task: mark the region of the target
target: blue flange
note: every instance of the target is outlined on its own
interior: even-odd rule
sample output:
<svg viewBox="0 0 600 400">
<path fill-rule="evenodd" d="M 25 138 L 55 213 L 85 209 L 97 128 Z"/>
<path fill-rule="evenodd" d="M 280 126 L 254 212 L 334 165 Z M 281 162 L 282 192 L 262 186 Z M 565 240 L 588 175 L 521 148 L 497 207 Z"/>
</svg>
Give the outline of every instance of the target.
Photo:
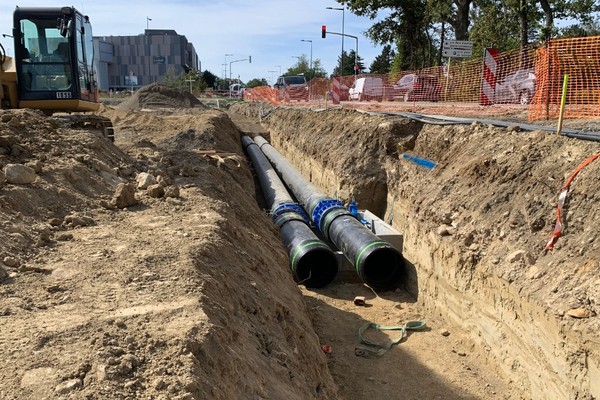
<svg viewBox="0 0 600 400">
<path fill-rule="evenodd" d="M 270 216 L 274 221 L 281 215 L 288 212 L 293 212 L 299 214 L 306 223 L 310 226 L 310 221 L 305 211 L 296 203 L 280 203 L 271 211 Z"/>
<path fill-rule="evenodd" d="M 334 208 L 344 208 L 344 204 L 337 200 L 331 199 L 323 199 L 317 203 L 312 212 L 312 218 L 314 225 L 322 231 L 321 226 L 321 220 L 324 214 L 330 210 Z"/>
</svg>

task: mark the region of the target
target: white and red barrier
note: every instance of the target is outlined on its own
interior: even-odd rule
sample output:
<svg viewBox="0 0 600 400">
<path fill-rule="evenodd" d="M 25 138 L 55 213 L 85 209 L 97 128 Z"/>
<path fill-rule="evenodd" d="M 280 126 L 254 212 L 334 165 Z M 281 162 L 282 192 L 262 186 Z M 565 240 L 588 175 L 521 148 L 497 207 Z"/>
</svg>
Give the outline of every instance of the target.
<svg viewBox="0 0 600 400">
<path fill-rule="evenodd" d="M 486 48 L 484 55 L 484 62 L 482 70 L 482 81 L 479 105 L 490 105 L 494 104 L 494 97 L 496 82 L 496 73 L 497 65 L 496 60 L 499 52 L 498 49 L 492 48 Z"/>
<path fill-rule="evenodd" d="M 332 100 L 333 104 L 340 104 L 341 92 L 341 88 L 340 77 L 335 75 L 332 79 Z"/>
</svg>

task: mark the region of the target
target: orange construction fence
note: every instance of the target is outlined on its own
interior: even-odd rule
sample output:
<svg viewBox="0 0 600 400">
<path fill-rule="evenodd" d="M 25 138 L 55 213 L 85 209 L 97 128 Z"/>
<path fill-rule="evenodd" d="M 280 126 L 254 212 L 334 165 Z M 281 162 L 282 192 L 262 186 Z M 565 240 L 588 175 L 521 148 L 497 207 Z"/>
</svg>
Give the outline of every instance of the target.
<svg viewBox="0 0 600 400">
<path fill-rule="evenodd" d="M 564 118 L 595 118 L 600 117 L 600 36 L 553 40 L 545 46 L 537 49 L 535 62 L 536 90 L 535 98 L 529 109 L 529 119 L 558 118 L 562 94 L 563 80 L 565 75 L 569 76 L 564 114 Z"/>
<path fill-rule="evenodd" d="M 569 81 L 564 118 L 600 118 L 600 36 L 580 38 L 552 40 L 542 47 L 532 46 L 505 52 L 487 51 L 486 57 L 461 61 L 457 59 L 448 59 L 446 65 L 392 74 L 370 74 L 341 76 L 334 79 L 316 78 L 309 81 L 307 90 L 279 90 L 269 87 L 261 87 L 245 90 L 244 100 L 265 101 L 276 105 L 303 102 L 307 104 L 328 101 L 335 104 L 347 101 L 471 103 L 485 105 L 511 104 L 527 108 L 529 120 L 558 118 L 564 74 L 569 74 Z"/>
</svg>

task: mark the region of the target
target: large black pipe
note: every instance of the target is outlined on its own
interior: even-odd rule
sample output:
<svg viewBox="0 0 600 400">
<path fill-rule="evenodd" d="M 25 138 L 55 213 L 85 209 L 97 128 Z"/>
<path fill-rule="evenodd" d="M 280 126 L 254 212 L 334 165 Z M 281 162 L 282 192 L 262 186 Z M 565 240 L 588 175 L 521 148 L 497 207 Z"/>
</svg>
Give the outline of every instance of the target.
<svg viewBox="0 0 600 400">
<path fill-rule="evenodd" d="M 286 246 L 289 254 L 291 269 L 296 282 L 301 283 L 310 288 L 317 288 L 325 286 L 335 278 L 338 270 L 337 258 L 332 250 L 326 243 L 319 239 L 309 226 L 309 220 L 304 211 L 293 199 L 274 169 L 256 143 L 247 136 L 242 136 L 242 142 L 243 146 L 251 160 L 265 197 L 266 206 L 270 209 L 270 215 L 279 229 L 282 240 Z"/>
<path fill-rule="evenodd" d="M 384 290 L 394 288 L 405 276 L 405 264 L 401 253 L 387 242 L 379 238 L 367 228 L 338 201 L 328 197 L 318 191 L 318 189 L 303 177 L 262 137 L 258 136 L 253 139 L 260 147 L 304 209 L 306 210 L 314 224 L 323 234 L 326 238 L 333 242 L 353 265 L 360 278 L 367 284 L 375 289 Z"/>
</svg>

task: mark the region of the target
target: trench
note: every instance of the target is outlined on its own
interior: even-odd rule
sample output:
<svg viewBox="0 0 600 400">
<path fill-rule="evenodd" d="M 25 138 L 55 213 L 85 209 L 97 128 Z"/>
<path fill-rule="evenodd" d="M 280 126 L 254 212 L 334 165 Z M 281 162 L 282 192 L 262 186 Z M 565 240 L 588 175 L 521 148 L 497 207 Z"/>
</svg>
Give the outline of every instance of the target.
<svg viewBox="0 0 600 400">
<path fill-rule="evenodd" d="M 353 197 L 362 208 L 371 211 L 403 234 L 402 253 L 410 267 L 401 288 L 414 297 L 423 309 L 442 318 L 468 336 L 475 352 L 480 354 L 528 399 L 600 398 L 600 362 L 596 337 L 583 329 L 574 329 L 522 281 L 506 272 L 503 259 L 514 246 L 507 244 L 498 247 L 489 240 L 502 227 L 489 228 L 508 205 L 497 205 L 484 197 L 454 197 L 460 180 L 470 173 L 477 172 L 467 187 L 478 193 L 476 182 L 496 168 L 465 150 L 470 141 L 505 131 L 497 128 L 474 125 L 458 128 L 432 125 L 399 117 L 370 116 L 352 111 L 319 111 L 279 109 L 257 116 L 257 109 L 236 110 L 258 118 L 268 131 L 271 145 L 313 184 L 330 195 L 347 201 Z M 440 162 L 441 166 L 433 172 L 402 158 L 408 152 L 425 155 Z M 447 209 L 436 207 L 436 201 L 458 199 L 463 202 Z M 474 216 L 463 218 L 469 211 L 482 210 L 485 217 L 478 222 Z M 492 191 L 492 197 L 497 198 L 504 187 L 496 181 L 501 189 Z M 478 169 L 479 161 L 485 162 L 486 170 Z M 458 213 L 464 215 L 461 221 L 454 225 Z"/>
</svg>

